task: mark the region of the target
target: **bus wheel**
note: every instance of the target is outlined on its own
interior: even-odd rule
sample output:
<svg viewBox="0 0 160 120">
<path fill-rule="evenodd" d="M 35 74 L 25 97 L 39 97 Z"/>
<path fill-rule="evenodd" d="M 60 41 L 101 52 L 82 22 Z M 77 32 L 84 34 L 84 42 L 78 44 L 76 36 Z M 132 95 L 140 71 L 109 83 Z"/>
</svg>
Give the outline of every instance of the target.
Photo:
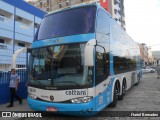
<svg viewBox="0 0 160 120">
<path fill-rule="evenodd" d="M 140 75 L 138 75 L 137 78 L 137 83 L 136 81 L 135 86 L 139 86 L 138 85 L 140 81 Z"/>
<path fill-rule="evenodd" d="M 109 107 L 116 107 L 117 99 L 116 90 L 116 86 L 115 84 L 114 89 L 113 100 L 109 105 Z"/>
<path fill-rule="evenodd" d="M 123 100 L 123 96 L 125 96 L 126 90 L 126 86 L 125 82 L 123 82 L 122 87 L 122 93 L 119 97 L 118 95 L 118 100 Z"/>
</svg>

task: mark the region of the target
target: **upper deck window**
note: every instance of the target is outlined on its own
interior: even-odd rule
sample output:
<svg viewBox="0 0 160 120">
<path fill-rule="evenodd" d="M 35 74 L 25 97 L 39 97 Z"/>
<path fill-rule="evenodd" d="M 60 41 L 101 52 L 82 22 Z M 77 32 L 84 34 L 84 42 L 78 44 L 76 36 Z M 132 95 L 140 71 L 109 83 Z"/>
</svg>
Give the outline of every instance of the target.
<svg viewBox="0 0 160 120">
<path fill-rule="evenodd" d="M 39 31 L 37 35 L 36 39 L 40 40 L 50 38 L 66 36 L 79 34 L 92 33 L 95 31 L 95 22 L 96 10 L 96 6 L 86 6 L 88 7 L 83 7 L 71 9 L 64 11 L 63 11 L 46 16 L 43 20 L 39 29 Z"/>
</svg>

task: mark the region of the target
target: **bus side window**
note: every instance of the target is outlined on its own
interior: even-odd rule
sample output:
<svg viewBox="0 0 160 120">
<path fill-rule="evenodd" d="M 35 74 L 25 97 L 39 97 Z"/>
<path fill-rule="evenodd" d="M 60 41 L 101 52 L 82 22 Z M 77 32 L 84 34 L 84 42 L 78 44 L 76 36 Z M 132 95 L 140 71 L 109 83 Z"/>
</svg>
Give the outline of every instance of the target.
<svg viewBox="0 0 160 120">
<path fill-rule="evenodd" d="M 106 79 L 106 70 L 105 61 L 106 57 L 105 56 L 105 52 L 104 48 L 97 46 L 96 49 L 96 84 L 98 84 L 102 82 Z"/>
<path fill-rule="evenodd" d="M 110 72 L 109 73 L 110 67 L 109 54 L 109 52 L 106 52 L 105 57 L 105 71 L 106 77 L 108 77 Z"/>
</svg>

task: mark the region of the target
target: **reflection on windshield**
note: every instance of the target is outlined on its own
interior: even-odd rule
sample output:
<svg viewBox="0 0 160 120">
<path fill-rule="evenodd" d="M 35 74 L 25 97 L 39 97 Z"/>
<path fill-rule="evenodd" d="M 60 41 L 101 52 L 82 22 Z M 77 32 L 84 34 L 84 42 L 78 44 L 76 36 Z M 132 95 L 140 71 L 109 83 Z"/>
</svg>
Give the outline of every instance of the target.
<svg viewBox="0 0 160 120">
<path fill-rule="evenodd" d="M 44 48 L 34 49 L 31 54 L 30 61 L 30 84 L 34 85 L 47 86 L 75 86 L 92 85 L 93 82 L 92 67 L 84 67 L 84 50 L 85 44 L 71 44 L 69 45 L 63 45 L 46 47 Z"/>
<path fill-rule="evenodd" d="M 63 11 L 46 16 L 42 21 L 41 25 L 37 34 L 37 35 L 36 39 L 39 40 L 50 38 L 54 38 L 59 37 L 73 35 L 81 34 L 92 33 L 95 31 L 94 28 L 95 24 L 96 8 L 95 6 L 85 6 L 87 7 L 83 7 L 71 9 Z"/>
</svg>

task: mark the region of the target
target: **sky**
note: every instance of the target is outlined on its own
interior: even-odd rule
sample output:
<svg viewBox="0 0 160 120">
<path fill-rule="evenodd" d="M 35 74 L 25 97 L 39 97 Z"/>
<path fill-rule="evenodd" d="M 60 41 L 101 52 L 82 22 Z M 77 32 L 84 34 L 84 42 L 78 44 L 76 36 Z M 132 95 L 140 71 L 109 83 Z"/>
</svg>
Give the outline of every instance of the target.
<svg viewBox="0 0 160 120">
<path fill-rule="evenodd" d="M 137 42 L 141 43 L 145 43 L 147 46 L 151 46 L 152 50 L 153 51 L 160 50 L 160 0 L 124 0 L 125 16 L 126 27 L 126 31 L 129 35 L 131 37 Z"/>
<path fill-rule="evenodd" d="M 126 27 L 126 31 L 129 35 L 131 37 L 137 42 L 141 43 L 145 43 L 149 48 L 151 45 L 152 51 L 159 50 L 160 50 L 160 0 L 124 0 L 125 16 Z"/>
</svg>

